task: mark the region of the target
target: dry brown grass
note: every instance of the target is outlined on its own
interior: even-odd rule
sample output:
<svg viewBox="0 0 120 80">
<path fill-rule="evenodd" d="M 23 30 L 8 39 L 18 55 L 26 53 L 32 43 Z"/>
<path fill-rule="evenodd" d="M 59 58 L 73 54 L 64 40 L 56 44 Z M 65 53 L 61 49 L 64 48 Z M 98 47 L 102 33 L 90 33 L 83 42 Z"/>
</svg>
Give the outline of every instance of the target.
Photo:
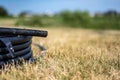
<svg viewBox="0 0 120 80">
<path fill-rule="evenodd" d="M 43 45 L 47 47 L 47 55 L 36 64 L 26 64 L 23 66 L 19 68 L 11 67 L 13 68 L 9 71 L 1 71 L 0 79 L 3 80 L 120 80 L 120 60 L 118 56 L 120 52 L 120 32 L 118 31 L 101 31 L 85 30 L 79 29 L 61 28 L 57 29 L 49 28 L 44 28 L 49 31 L 49 34 L 47 38 L 33 38 L 33 42 L 36 42 Z M 34 57 L 35 56 L 37 56 L 40 52 L 40 51 L 37 47 L 33 46 Z"/>
</svg>

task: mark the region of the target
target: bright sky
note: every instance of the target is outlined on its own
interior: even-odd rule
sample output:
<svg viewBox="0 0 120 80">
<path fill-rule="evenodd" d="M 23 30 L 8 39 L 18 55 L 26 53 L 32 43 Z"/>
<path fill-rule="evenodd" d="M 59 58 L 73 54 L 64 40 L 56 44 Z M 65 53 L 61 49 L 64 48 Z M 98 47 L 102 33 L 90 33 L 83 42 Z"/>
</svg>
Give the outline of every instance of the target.
<svg viewBox="0 0 120 80">
<path fill-rule="evenodd" d="M 35 13 L 39 13 L 50 12 L 54 13 L 59 12 L 65 10 L 72 10 L 70 11 L 79 10 L 85 11 L 86 10 L 93 14 L 96 12 L 103 12 L 109 10 L 115 10 L 119 12 L 120 12 L 120 0 L 0 0 L 0 6 L 4 6 L 9 12 L 9 13 L 14 14 L 18 14 L 23 11 L 31 11 Z"/>
</svg>

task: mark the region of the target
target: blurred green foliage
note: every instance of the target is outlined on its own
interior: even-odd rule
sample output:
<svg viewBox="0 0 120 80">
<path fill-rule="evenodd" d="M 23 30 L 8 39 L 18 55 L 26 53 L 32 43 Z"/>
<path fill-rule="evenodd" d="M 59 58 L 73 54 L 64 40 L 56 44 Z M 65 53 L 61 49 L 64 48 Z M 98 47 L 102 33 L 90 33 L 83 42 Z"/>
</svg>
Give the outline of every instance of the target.
<svg viewBox="0 0 120 80">
<path fill-rule="evenodd" d="M 4 7 L 0 6 L 0 17 L 8 17 L 9 16 L 7 11 Z"/>
<path fill-rule="evenodd" d="M 108 12 L 101 14 L 100 14 L 93 16 L 90 15 L 89 12 L 85 11 L 82 12 L 82 11 L 77 10 L 73 12 L 71 12 L 67 10 L 62 12 L 61 13 L 52 15 L 48 14 L 37 15 L 33 15 L 28 17 L 27 16 L 21 17 L 19 17 L 18 22 L 17 20 L 16 25 L 32 26 L 48 27 L 55 26 L 63 26 L 77 28 L 84 28 L 99 29 L 120 29 L 120 15 L 119 13 L 111 12 L 113 11 L 109 12 Z"/>
<path fill-rule="evenodd" d="M 29 26 L 42 26 L 42 24 L 43 26 L 42 21 L 40 16 L 34 16 L 30 18 L 22 18 L 24 17 L 20 18 L 19 19 L 16 23 L 16 25 Z"/>
<path fill-rule="evenodd" d="M 91 23 L 90 27 L 92 27 L 98 29 L 120 29 L 120 15 L 116 16 L 106 16 L 98 17 L 94 17 Z"/>
<path fill-rule="evenodd" d="M 62 12 L 61 15 L 62 19 L 64 24 L 72 27 L 82 27 L 85 26 L 83 27 L 87 26 L 89 26 L 87 25 L 91 22 L 91 18 L 88 12 L 81 12 L 77 10 L 78 11 L 73 12 L 67 11 Z"/>
</svg>

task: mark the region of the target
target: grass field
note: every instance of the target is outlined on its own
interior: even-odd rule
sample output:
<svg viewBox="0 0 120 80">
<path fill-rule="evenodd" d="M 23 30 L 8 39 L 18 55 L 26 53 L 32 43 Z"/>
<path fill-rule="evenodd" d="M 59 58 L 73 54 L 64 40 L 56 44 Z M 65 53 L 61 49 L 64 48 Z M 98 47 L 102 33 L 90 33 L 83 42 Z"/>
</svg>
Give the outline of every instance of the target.
<svg viewBox="0 0 120 80">
<path fill-rule="evenodd" d="M 29 64 L 27 63 L 23 66 L 19 68 L 15 68 L 14 65 L 11 70 L 1 70 L 0 76 L 0 80 L 120 80 L 120 31 L 103 31 L 87 30 L 81 29 L 61 28 L 57 29 L 53 28 L 44 28 L 44 29 L 49 31 L 49 34 L 47 38 L 40 38 L 34 37 L 32 41 L 43 45 L 47 48 L 47 53 L 45 56 L 45 57 L 35 64 Z M 37 47 L 33 46 L 32 49 L 33 47 L 34 56 L 37 57 L 40 52 L 40 51 Z"/>
<path fill-rule="evenodd" d="M 5 18 L 0 18 L 0 26 L 3 26 L 1 27 L 6 26 L 6 27 L 9 26 L 14 26 L 16 22 L 17 19 L 11 19 L 7 18 L 3 19 Z"/>
</svg>

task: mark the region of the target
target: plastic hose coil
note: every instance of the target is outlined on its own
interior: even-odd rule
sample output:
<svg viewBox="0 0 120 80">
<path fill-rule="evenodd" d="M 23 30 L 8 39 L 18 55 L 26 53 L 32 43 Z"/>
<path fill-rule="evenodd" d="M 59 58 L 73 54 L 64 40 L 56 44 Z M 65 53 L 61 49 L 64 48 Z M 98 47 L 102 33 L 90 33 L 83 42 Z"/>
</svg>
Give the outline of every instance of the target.
<svg viewBox="0 0 120 80">
<path fill-rule="evenodd" d="M 14 36 L 10 37 L 12 36 L 7 37 L 3 36 L 5 37 L 0 37 L 0 66 L 1 68 L 4 64 L 8 64 L 14 62 L 15 63 L 22 59 L 28 61 L 26 60 L 31 60 L 29 59 L 33 58 L 33 54 L 31 48 L 32 39 L 31 41 L 32 37 L 30 36 L 20 36 L 12 37 Z"/>
<path fill-rule="evenodd" d="M 22 60 L 26 61 L 30 61 L 34 60 L 32 61 L 37 60 L 33 58 L 33 54 L 31 49 L 32 37 L 33 36 L 43 37 L 47 37 L 48 32 L 47 31 L 39 30 L 24 29 L 10 28 L 0 28 L 0 68 L 1 68 L 6 64 L 16 63 L 14 64 L 21 62 Z M 47 50 L 42 46 L 37 44 L 36 44 L 34 45 L 36 45 L 43 51 Z M 41 54 L 39 57 L 42 56 Z"/>
</svg>

